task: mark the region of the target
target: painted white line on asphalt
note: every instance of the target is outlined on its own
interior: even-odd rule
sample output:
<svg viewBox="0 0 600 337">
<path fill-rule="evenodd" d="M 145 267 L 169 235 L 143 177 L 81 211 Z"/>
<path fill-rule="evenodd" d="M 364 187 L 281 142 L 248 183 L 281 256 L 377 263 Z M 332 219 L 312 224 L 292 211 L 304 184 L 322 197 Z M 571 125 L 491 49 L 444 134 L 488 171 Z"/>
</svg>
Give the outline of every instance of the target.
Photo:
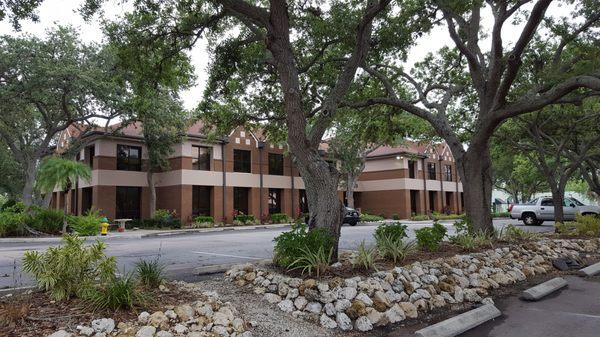
<svg viewBox="0 0 600 337">
<path fill-rule="evenodd" d="M 261 258 L 242 256 L 232 255 L 224 254 L 212 253 L 206 252 L 192 251 L 192 253 L 200 254 L 205 255 L 209 255 L 225 257 L 237 258 L 246 259 L 258 260 L 262 260 L 265 258 Z"/>
<path fill-rule="evenodd" d="M 563 314 L 572 316 L 576 316 L 589 318 L 593 318 L 600 319 L 600 316 L 596 315 L 587 314 L 579 313 L 564 311 L 557 311 L 549 310 L 534 308 L 527 308 L 526 310 L 542 312 L 546 312 Z"/>
</svg>

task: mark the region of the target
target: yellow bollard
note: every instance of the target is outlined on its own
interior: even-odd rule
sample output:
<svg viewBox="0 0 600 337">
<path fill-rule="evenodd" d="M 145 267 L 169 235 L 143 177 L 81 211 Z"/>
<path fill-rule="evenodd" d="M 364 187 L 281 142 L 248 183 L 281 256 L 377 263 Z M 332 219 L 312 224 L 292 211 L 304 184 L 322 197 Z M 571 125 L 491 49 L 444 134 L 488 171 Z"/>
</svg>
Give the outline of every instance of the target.
<svg viewBox="0 0 600 337">
<path fill-rule="evenodd" d="M 101 226 L 101 234 L 102 236 L 106 236 L 108 232 L 109 224 L 107 222 L 109 221 L 105 218 L 103 218 L 102 221 L 104 221 L 100 224 Z"/>
</svg>

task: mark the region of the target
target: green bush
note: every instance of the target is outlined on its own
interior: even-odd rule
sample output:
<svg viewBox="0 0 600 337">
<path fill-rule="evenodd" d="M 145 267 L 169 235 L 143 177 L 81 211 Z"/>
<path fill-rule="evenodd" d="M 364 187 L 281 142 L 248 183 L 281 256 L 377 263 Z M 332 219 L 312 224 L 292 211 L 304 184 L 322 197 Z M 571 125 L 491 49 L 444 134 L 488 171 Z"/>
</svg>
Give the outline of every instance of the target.
<svg viewBox="0 0 600 337">
<path fill-rule="evenodd" d="M 479 247 L 484 246 L 492 246 L 492 240 L 486 233 L 482 232 L 476 233 L 461 233 L 454 236 L 449 237 L 450 242 L 461 247 L 466 250 L 472 250 Z"/>
<path fill-rule="evenodd" d="M 372 222 L 383 221 L 384 219 L 384 217 L 383 216 L 373 215 L 365 213 L 364 213 L 360 215 L 360 221 L 363 222 Z"/>
<path fill-rule="evenodd" d="M 406 257 L 416 251 L 416 245 L 414 241 L 395 240 L 389 236 L 384 236 L 378 241 L 377 246 L 380 255 L 386 259 L 391 260 L 395 263 L 403 261 Z"/>
<path fill-rule="evenodd" d="M 274 263 L 280 266 L 288 268 L 296 261 L 306 255 L 305 250 L 312 252 L 317 252 L 321 247 L 324 252 L 328 252 L 333 248 L 334 242 L 332 234 L 327 229 L 321 228 L 309 231 L 305 224 L 297 225 L 294 224 L 290 231 L 282 233 L 274 239 L 275 244 L 274 251 Z"/>
<path fill-rule="evenodd" d="M 442 225 L 436 222 L 435 222 L 432 227 L 427 227 L 416 230 L 415 231 L 416 236 L 419 247 L 426 249 L 430 251 L 437 251 L 441 242 L 446 235 L 447 229 Z"/>
<path fill-rule="evenodd" d="M 373 235 L 376 241 L 379 242 L 382 238 L 387 237 L 395 241 L 401 240 L 409 236 L 406 234 L 407 226 L 397 222 L 394 223 L 384 224 L 378 226 L 375 231 Z"/>
<path fill-rule="evenodd" d="M 364 239 L 358 247 L 358 253 L 355 260 L 353 262 L 353 268 L 361 268 L 365 270 L 370 270 L 375 268 L 375 264 L 377 257 L 377 251 L 376 247 L 366 248 Z"/>
<path fill-rule="evenodd" d="M 60 234 L 62 230 L 63 224 L 66 218 L 65 213 L 61 210 L 57 210 L 41 208 L 37 208 L 33 213 L 30 225 L 33 229 L 49 234 Z"/>
<path fill-rule="evenodd" d="M 142 260 L 136 263 L 135 268 L 136 274 L 140 283 L 145 287 L 150 288 L 155 288 L 159 286 L 165 279 L 164 272 L 164 266 L 160 263 L 158 259 L 150 261 Z"/>
<path fill-rule="evenodd" d="M 81 236 L 93 236 L 98 234 L 100 230 L 100 225 L 102 222 L 103 217 L 100 216 L 99 212 L 94 210 L 90 210 L 86 215 L 80 216 L 69 216 L 68 219 L 69 226 L 71 227 L 74 232 Z"/>
<path fill-rule="evenodd" d="M 316 272 L 316 276 L 319 277 L 328 268 L 330 264 L 333 251 L 333 246 L 328 251 L 324 246 L 320 246 L 317 250 L 311 250 L 306 247 L 300 249 L 297 259 L 292 262 L 287 268 L 291 270 L 301 269 L 302 274 L 307 273 L 312 276 L 313 270 Z"/>
<path fill-rule="evenodd" d="M 463 214 L 444 214 L 436 212 L 433 212 L 431 216 L 431 219 L 435 221 L 442 220 L 450 220 L 461 219 L 465 218 L 465 215 Z"/>
<path fill-rule="evenodd" d="M 581 235 L 592 236 L 596 236 L 600 235 L 600 217 L 595 216 L 591 215 L 585 215 L 585 216 L 578 214 L 575 220 L 576 226 L 575 224 L 577 234 Z"/>
<path fill-rule="evenodd" d="M 511 242 L 522 240 L 533 240 L 539 238 L 539 233 L 525 231 L 511 224 L 510 224 L 499 230 L 495 230 L 495 236 L 500 240 Z"/>
<path fill-rule="evenodd" d="M 2 212 L 23 213 L 27 208 L 23 202 L 17 202 L 13 200 L 10 200 L 4 204 L 1 210 Z"/>
<path fill-rule="evenodd" d="M 285 223 L 289 222 L 289 218 L 287 214 L 283 213 L 275 213 L 270 215 L 270 218 L 273 223 Z"/>
<path fill-rule="evenodd" d="M 199 215 L 194 218 L 194 222 L 199 223 L 210 223 L 214 224 L 214 218 L 211 216 Z"/>
<path fill-rule="evenodd" d="M 105 256 L 105 244 L 99 240 L 88 246 L 84 246 L 84 240 L 79 238 L 75 235 L 64 235 L 63 244 L 56 247 L 49 247 L 45 252 L 31 251 L 26 251 L 23 260 L 23 269 L 34 277 L 39 287 L 50 292 L 52 298 L 56 300 L 68 299 L 74 296 L 84 299 L 89 299 L 96 291 L 96 286 L 106 284 L 115 280 L 116 268 L 116 258 Z"/>
<path fill-rule="evenodd" d="M 254 215 L 249 215 L 241 214 L 234 217 L 234 221 L 238 221 L 241 225 L 247 225 L 256 223 L 256 219 L 255 219 Z"/>
<path fill-rule="evenodd" d="M 120 277 L 97 288 L 90 296 L 86 298 L 88 303 L 91 305 L 94 310 L 109 310 L 130 309 L 145 304 L 148 299 L 145 295 L 137 290 L 135 279 L 132 275 L 125 275 L 127 276 Z"/>
<path fill-rule="evenodd" d="M 492 215 L 493 218 L 509 218 L 510 216 L 510 212 L 493 212 Z"/>
<path fill-rule="evenodd" d="M 27 223 L 30 222 L 30 216 L 25 213 L 16 213 L 5 211 L 0 213 L 0 237 L 4 237 L 23 236 L 28 234 L 26 227 Z"/>
<path fill-rule="evenodd" d="M 165 228 L 170 229 L 174 229 L 181 228 L 182 226 L 180 219 L 176 218 L 175 212 L 167 210 L 162 209 L 158 209 L 152 218 L 142 220 L 138 222 L 136 227 L 142 228 L 153 229 L 163 229 Z"/>
<path fill-rule="evenodd" d="M 393 213 L 392 215 L 392 219 L 395 220 L 400 220 L 400 216 L 396 213 Z"/>
<path fill-rule="evenodd" d="M 17 201 L 14 199 L 9 199 L 0 206 L 0 212 L 9 211 L 7 210 L 17 204 Z"/>
<path fill-rule="evenodd" d="M 414 221 L 421 221 L 430 220 L 430 217 L 427 215 L 412 215 L 410 219 Z"/>
</svg>

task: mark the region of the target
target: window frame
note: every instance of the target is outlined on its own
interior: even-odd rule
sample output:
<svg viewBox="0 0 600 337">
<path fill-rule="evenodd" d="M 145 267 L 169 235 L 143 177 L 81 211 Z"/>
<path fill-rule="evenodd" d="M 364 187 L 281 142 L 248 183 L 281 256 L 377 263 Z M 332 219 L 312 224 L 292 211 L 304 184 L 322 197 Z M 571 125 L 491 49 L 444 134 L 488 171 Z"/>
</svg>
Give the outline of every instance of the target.
<svg viewBox="0 0 600 337">
<path fill-rule="evenodd" d="M 408 160 L 408 164 L 409 178 L 414 179 L 416 178 L 417 164 L 418 163 L 414 160 Z"/>
<path fill-rule="evenodd" d="M 275 214 L 278 213 L 282 213 L 282 196 L 283 192 L 282 189 L 276 188 L 269 188 L 268 191 L 268 209 L 269 215 Z"/>
<path fill-rule="evenodd" d="M 122 218 L 139 219 L 142 217 L 141 211 L 142 193 L 142 188 L 134 186 L 116 186 L 115 195 L 116 208 L 115 209 L 115 217 L 118 219 Z M 124 202 L 119 202 L 119 190 L 123 190 L 121 189 L 126 189 L 126 199 L 130 200 L 132 196 L 128 194 L 135 189 L 137 197 L 137 209 L 129 209 L 123 210 L 119 208 L 127 204 Z"/>
<path fill-rule="evenodd" d="M 444 170 L 445 180 L 448 181 L 453 181 L 453 173 L 452 166 L 447 164 L 444 165 Z"/>
<path fill-rule="evenodd" d="M 234 172 L 245 173 L 251 173 L 252 169 L 252 154 L 250 150 L 238 149 L 234 149 L 233 152 L 233 170 Z M 241 160 L 241 158 L 236 158 L 236 154 L 241 154 L 243 153 L 247 153 L 249 157 L 245 160 Z"/>
<path fill-rule="evenodd" d="M 138 171 L 136 172 L 142 171 L 142 147 L 138 146 L 123 144 L 117 144 L 117 170 L 126 171 Z M 138 163 L 131 163 L 131 150 L 136 149 L 138 152 Z M 121 157 L 120 154 L 122 148 L 127 148 L 127 157 Z"/>
<path fill-rule="evenodd" d="M 192 215 L 195 216 L 203 215 L 210 216 L 212 211 L 212 186 L 198 185 L 192 185 Z M 204 190 L 208 197 L 203 199 L 207 199 L 208 205 L 203 205 L 208 207 L 198 207 L 198 204 L 200 204 L 201 190 Z"/>
<path fill-rule="evenodd" d="M 284 175 L 284 158 L 283 154 L 269 152 L 268 155 L 268 171 L 269 175 L 280 175 L 280 176 Z M 279 167 L 272 165 L 274 161 L 277 161 Z"/>
<path fill-rule="evenodd" d="M 250 199 L 249 195 L 250 189 L 246 187 L 234 187 L 233 190 L 233 205 L 234 211 L 242 212 L 243 214 L 248 215 L 249 210 L 249 199 Z M 241 209 L 240 205 L 238 205 L 239 200 L 240 192 L 243 192 L 245 197 L 245 209 Z"/>
<path fill-rule="evenodd" d="M 427 167 L 428 179 L 431 180 L 437 180 L 437 166 L 435 162 L 427 162 Z"/>
<path fill-rule="evenodd" d="M 212 148 L 208 146 L 196 145 L 192 145 L 192 169 L 194 170 L 211 171 L 212 167 L 211 163 L 212 157 Z M 201 155 L 201 150 L 206 150 L 206 153 Z M 197 153 L 194 153 L 194 148 L 198 149 Z M 204 164 L 204 168 L 200 167 L 201 163 Z M 203 161 L 200 159 L 206 157 Z"/>
</svg>

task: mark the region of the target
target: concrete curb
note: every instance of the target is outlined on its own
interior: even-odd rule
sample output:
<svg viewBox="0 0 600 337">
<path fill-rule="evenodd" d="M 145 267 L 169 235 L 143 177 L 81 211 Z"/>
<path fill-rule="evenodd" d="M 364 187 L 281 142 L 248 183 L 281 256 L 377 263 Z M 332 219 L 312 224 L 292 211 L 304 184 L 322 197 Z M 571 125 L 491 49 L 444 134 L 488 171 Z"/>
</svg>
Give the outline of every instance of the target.
<svg viewBox="0 0 600 337">
<path fill-rule="evenodd" d="M 214 274 L 223 273 L 230 269 L 234 266 L 242 264 L 243 263 L 227 263 L 229 264 L 212 265 L 195 268 L 193 273 L 196 275 L 207 275 Z M 252 262 L 252 264 L 259 265 L 264 265 L 272 263 L 272 259 L 263 259 L 265 260 L 260 260 Z"/>
<path fill-rule="evenodd" d="M 567 281 L 560 277 L 558 277 L 542 283 L 526 290 L 522 293 L 521 297 L 525 300 L 532 301 L 536 301 L 568 285 Z"/>
<path fill-rule="evenodd" d="M 12 294 L 21 293 L 31 290 L 33 291 L 37 289 L 37 287 L 35 286 L 23 286 L 21 287 L 17 287 L 0 289 L 0 297 L 7 296 L 5 295 Z"/>
<path fill-rule="evenodd" d="M 599 273 L 600 273 L 600 262 L 598 262 L 580 270 L 579 272 L 584 276 L 593 276 Z"/>
<path fill-rule="evenodd" d="M 451 337 L 456 336 L 473 328 L 487 321 L 495 318 L 501 315 L 501 312 L 492 304 L 488 304 L 448 319 L 415 332 L 415 335 L 421 337 Z"/>
</svg>

